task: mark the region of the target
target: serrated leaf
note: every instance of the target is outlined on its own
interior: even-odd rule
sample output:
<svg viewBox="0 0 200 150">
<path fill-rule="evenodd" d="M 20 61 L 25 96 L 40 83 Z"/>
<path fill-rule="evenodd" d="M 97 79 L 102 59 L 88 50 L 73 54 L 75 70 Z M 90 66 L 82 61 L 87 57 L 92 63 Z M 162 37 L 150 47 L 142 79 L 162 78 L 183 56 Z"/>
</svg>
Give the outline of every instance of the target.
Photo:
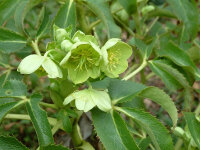
<svg viewBox="0 0 200 150">
<path fill-rule="evenodd" d="M 200 123 L 196 118 L 194 113 L 190 112 L 184 112 L 184 117 L 186 121 L 190 132 L 193 138 L 199 149 L 200 149 Z"/>
<path fill-rule="evenodd" d="M 26 96 L 27 94 L 27 88 L 25 84 L 21 81 L 17 80 L 11 80 L 13 79 L 9 80 L 8 80 L 3 87 L 0 87 L 0 97 L 11 97 Z"/>
<path fill-rule="evenodd" d="M 21 101 L 17 102 L 11 102 L 5 103 L 0 105 L 0 124 L 1 122 L 8 112 L 9 112 L 15 108 L 23 103 L 24 102 Z"/>
<path fill-rule="evenodd" d="M 25 47 L 27 42 L 26 43 L 26 39 L 22 36 L 17 33 L 12 31 L 5 28 L 0 28 L 0 51 L 4 52 L 5 53 L 10 53 L 15 52 Z"/>
<path fill-rule="evenodd" d="M 190 86 L 188 82 L 184 76 L 179 71 L 163 61 L 155 60 L 154 61 L 150 61 L 149 64 L 150 67 L 152 71 L 156 74 L 161 78 L 168 88 L 170 90 L 174 91 L 181 88 L 181 87 L 184 88 L 190 88 Z"/>
<path fill-rule="evenodd" d="M 2 0 L 0 4 L 0 24 L 1 26 L 4 22 L 5 21 L 11 17 L 14 13 L 14 12 L 20 1 L 21 0 Z"/>
<path fill-rule="evenodd" d="M 36 95 L 32 95 L 29 102 L 26 105 L 27 110 L 32 122 L 34 127 L 37 134 L 38 139 L 40 147 L 41 146 L 48 146 L 49 144 L 53 144 L 54 142 L 52 134 L 50 125 L 48 121 L 46 112 L 39 107 L 39 102 L 41 101 L 42 97 L 41 95 L 35 94 Z"/>
<path fill-rule="evenodd" d="M 198 20 L 199 16 L 198 9 L 194 0 L 167 0 L 167 1 L 170 5 L 171 8 L 174 13 L 180 20 L 184 22 L 186 29 L 187 35 L 188 33 L 191 37 L 195 37 L 197 33 L 198 29 Z"/>
<path fill-rule="evenodd" d="M 98 136 L 105 147 L 106 150 L 126 150 L 126 148 L 121 139 L 113 121 L 112 117 L 110 113 L 106 113 L 101 111 L 97 109 L 93 109 L 92 112 L 92 117 L 94 126 Z M 106 125 L 103 125 L 102 122 L 106 122 Z"/>
<path fill-rule="evenodd" d="M 137 0 L 118 0 L 119 2 L 124 8 L 127 12 L 127 13 L 131 14 L 136 12 L 137 10 Z"/>
<path fill-rule="evenodd" d="M 154 117 L 150 114 L 141 110 L 137 109 L 129 108 L 120 108 L 118 109 L 121 113 L 122 112 L 133 119 L 135 121 L 148 133 L 153 143 L 156 148 L 156 149 L 161 150 L 174 150 L 172 139 L 169 133 L 165 127 Z"/>
<path fill-rule="evenodd" d="M 37 37 L 37 39 L 39 39 L 43 36 L 47 34 L 48 34 L 48 33 L 50 29 L 50 24 L 51 26 L 50 22 L 50 18 L 48 13 L 46 9 L 43 10 L 45 11 L 44 14 L 43 19 L 38 30 L 36 35 Z"/>
<path fill-rule="evenodd" d="M 117 112 L 113 111 L 112 115 L 114 123 L 115 126 L 120 138 L 121 138 L 121 139 L 123 143 L 126 148 L 126 150 L 139 150 L 139 149 L 130 133 L 129 132 L 127 127 L 123 119 L 122 118 Z"/>
<path fill-rule="evenodd" d="M 115 23 L 111 13 L 109 9 L 109 6 L 107 1 L 105 0 L 86 0 L 86 1 L 88 5 L 91 9 L 99 18 L 103 23 L 107 31 L 107 34 L 108 38 L 113 38 L 120 37 L 121 31 L 121 30 Z"/>
<path fill-rule="evenodd" d="M 60 27 L 61 28 L 65 28 L 71 25 L 72 25 L 72 31 L 74 34 L 76 27 L 76 11 L 75 2 L 72 0 L 70 0 L 66 2 L 59 10 L 56 16 L 54 21 L 56 25 Z"/>
<path fill-rule="evenodd" d="M 28 150 L 28 148 L 26 147 L 15 138 L 14 137 L 4 136 L 0 136 L 0 150 Z"/>
<path fill-rule="evenodd" d="M 142 91 L 139 95 L 140 96 L 144 98 L 146 98 L 150 99 L 154 102 L 160 105 L 167 111 L 173 122 L 173 124 L 175 127 L 178 119 L 178 115 L 176 107 L 172 100 L 165 92 L 160 89 L 156 87 L 148 87 Z"/>
<path fill-rule="evenodd" d="M 166 44 L 162 44 L 161 49 L 157 51 L 158 55 L 161 56 L 166 57 L 171 60 L 176 64 L 179 66 L 186 68 L 186 69 L 195 75 L 199 78 L 200 78 L 200 74 L 197 68 L 194 63 L 186 52 L 179 47 L 174 43 L 171 41 Z"/>
</svg>

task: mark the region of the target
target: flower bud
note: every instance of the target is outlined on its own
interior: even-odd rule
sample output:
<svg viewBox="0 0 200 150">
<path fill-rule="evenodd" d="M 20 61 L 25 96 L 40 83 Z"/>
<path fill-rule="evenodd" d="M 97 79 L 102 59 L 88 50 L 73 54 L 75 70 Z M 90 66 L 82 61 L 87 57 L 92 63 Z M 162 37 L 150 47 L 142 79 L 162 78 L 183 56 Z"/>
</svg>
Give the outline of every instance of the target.
<svg viewBox="0 0 200 150">
<path fill-rule="evenodd" d="M 60 42 L 64 40 L 67 35 L 68 37 L 68 34 L 65 29 L 60 29 L 62 28 L 58 29 L 57 29 L 55 33 L 55 37 L 58 42 Z"/>
<path fill-rule="evenodd" d="M 149 13 L 149 12 L 154 10 L 156 8 L 152 5 L 149 5 L 142 8 L 142 14 L 145 15 Z"/>
<path fill-rule="evenodd" d="M 67 52 L 70 51 L 71 47 L 72 47 L 73 43 L 68 40 L 63 40 L 65 41 L 62 41 L 61 45 L 61 49 Z"/>
</svg>

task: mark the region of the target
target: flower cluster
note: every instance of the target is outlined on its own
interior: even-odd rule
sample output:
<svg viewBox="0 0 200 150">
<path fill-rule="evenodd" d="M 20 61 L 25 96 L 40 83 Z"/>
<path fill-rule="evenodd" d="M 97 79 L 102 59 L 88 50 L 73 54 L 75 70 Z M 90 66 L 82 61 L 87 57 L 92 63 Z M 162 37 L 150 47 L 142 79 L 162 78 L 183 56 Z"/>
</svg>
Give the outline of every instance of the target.
<svg viewBox="0 0 200 150">
<path fill-rule="evenodd" d="M 30 74 L 36 71 L 39 71 L 48 75 L 49 78 L 63 78 L 68 77 L 74 84 L 78 84 L 82 83 L 86 81 L 90 78 L 94 79 L 100 77 L 102 71 L 106 76 L 113 78 L 117 77 L 127 69 L 128 65 L 127 59 L 131 56 L 132 50 L 130 46 L 119 39 L 114 38 L 107 41 L 104 46 L 100 47 L 97 40 L 94 36 L 90 35 L 86 35 L 82 32 L 78 31 L 71 37 L 71 31 L 72 31 L 70 27 L 64 29 L 54 26 L 54 41 L 48 43 L 44 56 L 41 56 L 40 52 L 28 56 L 22 60 L 18 68 L 18 71 L 23 74 Z M 90 110 L 96 106 L 103 111 L 108 111 L 112 108 L 111 103 L 111 99 L 106 91 L 100 91 L 90 88 L 79 91 L 73 93 L 66 98 L 63 104 L 66 105 L 75 100 L 75 104 L 78 110 L 82 110 L 86 112 Z"/>
<path fill-rule="evenodd" d="M 101 72 L 103 72 L 109 77 L 113 78 L 118 77 L 120 73 L 124 72 L 128 66 L 127 59 L 131 56 L 132 52 L 131 47 L 127 44 L 123 42 L 119 39 L 114 38 L 107 41 L 104 46 L 100 48 L 100 47 L 95 37 L 91 35 L 85 35 L 82 31 L 77 31 L 71 38 L 71 28 L 69 27 L 65 29 L 59 28 L 56 26 L 54 26 L 54 42 L 48 43 L 47 50 L 46 54 L 44 56 L 40 56 L 35 54 L 27 57 L 23 60 L 19 66 L 18 70 L 23 74 L 29 74 L 35 71 L 42 66 L 50 78 L 55 78 L 57 77 L 62 78 L 62 73 L 60 68 L 67 69 L 69 79 L 76 84 L 82 83 L 88 80 L 88 78 L 96 78 L 100 76 Z"/>
</svg>

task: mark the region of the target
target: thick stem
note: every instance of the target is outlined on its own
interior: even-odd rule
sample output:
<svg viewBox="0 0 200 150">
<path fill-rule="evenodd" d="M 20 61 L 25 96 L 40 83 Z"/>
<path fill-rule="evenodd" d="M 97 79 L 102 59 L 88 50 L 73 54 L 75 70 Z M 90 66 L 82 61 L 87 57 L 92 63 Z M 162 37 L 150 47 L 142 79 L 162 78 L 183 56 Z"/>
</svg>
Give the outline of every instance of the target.
<svg viewBox="0 0 200 150">
<path fill-rule="evenodd" d="M 122 79 L 124 80 L 128 80 L 134 76 L 144 68 L 146 67 L 147 63 L 146 59 L 144 59 L 141 65 L 134 71 L 127 76 Z"/>
</svg>

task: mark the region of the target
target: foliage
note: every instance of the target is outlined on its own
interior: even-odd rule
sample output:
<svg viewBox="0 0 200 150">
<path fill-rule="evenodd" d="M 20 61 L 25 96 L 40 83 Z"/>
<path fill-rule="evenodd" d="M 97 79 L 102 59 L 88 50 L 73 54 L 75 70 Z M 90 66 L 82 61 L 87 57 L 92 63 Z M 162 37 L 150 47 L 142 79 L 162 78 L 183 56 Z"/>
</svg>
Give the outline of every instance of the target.
<svg viewBox="0 0 200 150">
<path fill-rule="evenodd" d="M 199 60 L 200 40 L 198 34 L 200 30 L 199 13 L 200 2 L 193 0 L 112 0 L 58 0 L 54 1 L 36 0 L 0 0 L 0 113 L 0 122 L 2 126 L 0 130 L 0 149 L 24 150 L 28 149 L 47 150 L 64 150 L 73 149 L 92 150 L 96 149 L 101 150 L 142 150 L 149 149 L 163 150 L 200 149 L 200 106 L 199 101 L 200 87 L 198 83 L 200 79 Z M 88 121 L 91 127 L 87 136 L 82 132 L 87 129 L 87 124 L 81 125 L 84 118 Z M 68 143 L 64 140 L 59 141 L 56 137 L 61 135 L 61 133 L 68 136 Z M 14 132 L 15 128 L 20 128 L 20 132 Z M 21 124 L 14 127 L 12 123 Z M 24 131 L 28 135 L 20 135 Z M 12 128 L 8 133 L 6 128 Z M 12 126 L 6 127 L 7 124 Z"/>
</svg>

